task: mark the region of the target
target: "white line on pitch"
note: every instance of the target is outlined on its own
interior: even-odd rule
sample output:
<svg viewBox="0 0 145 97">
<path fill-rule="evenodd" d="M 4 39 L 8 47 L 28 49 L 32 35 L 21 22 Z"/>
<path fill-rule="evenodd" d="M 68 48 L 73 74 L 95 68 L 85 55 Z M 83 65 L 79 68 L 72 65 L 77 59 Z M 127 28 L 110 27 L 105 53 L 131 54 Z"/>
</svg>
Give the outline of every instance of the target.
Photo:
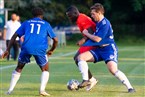
<svg viewBox="0 0 145 97">
<path fill-rule="evenodd" d="M 69 52 L 69 53 L 57 55 L 54 56 L 49 58 L 50 59 L 54 59 L 59 57 L 72 55 L 76 52 Z M 0 71 L 5 69 L 14 67 L 17 66 L 13 64 L 11 65 L 0 67 Z M 31 64 L 35 62 L 36 61 L 32 61 L 28 64 Z"/>
</svg>

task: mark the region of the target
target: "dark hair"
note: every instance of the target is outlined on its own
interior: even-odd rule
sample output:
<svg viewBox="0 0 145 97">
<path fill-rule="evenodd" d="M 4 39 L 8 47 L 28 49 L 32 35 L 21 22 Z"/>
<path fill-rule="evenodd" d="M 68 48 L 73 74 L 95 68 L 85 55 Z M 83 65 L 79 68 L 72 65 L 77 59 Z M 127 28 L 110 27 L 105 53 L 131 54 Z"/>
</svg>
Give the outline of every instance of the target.
<svg viewBox="0 0 145 97">
<path fill-rule="evenodd" d="M 73 5 L 69 7 L 68 8 L 66 11 L 67 12 L 78 13 L 79 11 L 77 7 Z"/>
<path fill-rule="evenodd" d="M 42 9 L 38 7 L 37 7 L 33 9 L 32 10 L 32 15 L 35 17 L 40 15 L 44 15 L 42 14 L 44 13 Z"/>
<path fill-rule="evenodd" d="M 79 11 L 76 6 L 72 6 L 74 5 L 70 6 L 66 11 L 66 15 L 69 17 L 72 17 L 69 19 L 73 22 L 77 22 L 76 21 L 79 15 Z"/>
<path fill-rule="evenodd" d="M 97 12 L 101 12 L 103 15 L 105 12 L 103 5 L 99 3 L 96 3 L 89 9 L 94 10 Z"/>
</svg>

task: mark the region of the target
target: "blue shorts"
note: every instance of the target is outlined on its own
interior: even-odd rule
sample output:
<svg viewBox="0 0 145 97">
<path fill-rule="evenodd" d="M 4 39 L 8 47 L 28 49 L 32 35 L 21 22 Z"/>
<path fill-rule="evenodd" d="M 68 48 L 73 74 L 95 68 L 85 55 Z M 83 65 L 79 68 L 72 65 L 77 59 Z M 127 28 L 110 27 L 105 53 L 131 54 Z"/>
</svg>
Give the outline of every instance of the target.
<svg viewBox="0 0 145 97">
<path fill-rule="evenodd" d="M 115 44 L 110 44 L 107 46 L 103 47 L 99 47 L 95 49 L 91 50 L 90 51 L 94 57 L 95 61 L 93 62 L 105 61 L 106 65 L 108 61 L 113 61 L 117 63 L 118 61 L 118 50 Z"/>
<path fill-rule="evenodd" d="M 21 52 L 19 56 L 18 61 L 24 64 L 31 62 L 30 61 L 31 56 L 34 56 L 36 62 L 39 66 L 43 66 L 46 65 L 47 61 L 48 63 L 48 59 L 47 55 L 34 55 L 28 54 Z"/>
</svg>

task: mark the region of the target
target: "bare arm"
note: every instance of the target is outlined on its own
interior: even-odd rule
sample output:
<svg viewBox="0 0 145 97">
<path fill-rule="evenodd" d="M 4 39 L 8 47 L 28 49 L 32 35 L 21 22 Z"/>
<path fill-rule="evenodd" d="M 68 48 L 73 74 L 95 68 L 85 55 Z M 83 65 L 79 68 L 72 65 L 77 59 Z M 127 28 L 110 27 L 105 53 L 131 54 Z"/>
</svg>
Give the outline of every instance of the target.
<svg viewBox="0 0 145 97">
<path fill-rule="evenodd" d="M 83 33 L 85 35 L 90 39 L 96 42 L 100 42 L 102 39 L 101 37 L 96 36 L 89 33 L 88 32 L 87 30 L 84 30 Z"/>
<path fill-rule="evenodd" d="M 77 42 L 77 45 L 80 46 L 85 43 L 85 41 L 88 39 L 85 35 L 82 39 Z"/>
<path fill-rule="evenodd" d="M 4 40 L 6 40 L 6 28 L 4 28 L 3 37 Z"/>
<path fill-rule="evenodd" d="M 5 52 L 3 53 L 2 58 L 5 58 L 9 53 L 12 46 L 12 45 L 17 37 L 18 35 L 16 32 L 12 37 Z"/>
<path fill-rule="evenodd" d="M 81 45 L 85 43 L 88 38 L 87 36 L 84 36 L 82 39 L 77 42 L 77 45 L 81 46 Z M 85 29 L 81 32 L 86 31 L 91 34 L 95 33 L 94 32 L 92 28 L 90 27 L 87 29 Z"/>
<path fill-rule="evenodd" d="M 58 39 L 56 38 L 57 37 L 53 38 L 53 44 L 51 48 L 49 48 L 51 49 L 47 51 L 47 55 L 49 56 L 52 55 L 53 52 L 56 48 L 58 43 Z"/>
</svg>

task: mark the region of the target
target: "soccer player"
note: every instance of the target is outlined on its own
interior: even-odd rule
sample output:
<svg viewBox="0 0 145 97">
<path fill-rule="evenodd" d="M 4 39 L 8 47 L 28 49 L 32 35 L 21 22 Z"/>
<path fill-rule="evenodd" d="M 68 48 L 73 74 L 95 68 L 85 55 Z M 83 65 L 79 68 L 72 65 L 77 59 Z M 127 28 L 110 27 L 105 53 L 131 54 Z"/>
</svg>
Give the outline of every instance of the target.
<svg viewBox="0 0 145 97">
<path fill-rule="evenodd" d="M 12 37 L 8 46 L 2 57 L 4 58 L 5 57 L 8 55 L 11 47 L 16 38 L 19 37 L 19 38 L 24 35 L 24 40 L 22 44 L 21 51 L 19 55 L 18 62 L 18 64 L 16 68 L 12 73 L 12 76 L 10 85 L 9 89 L 7 93 L 8 95 L 11 94 L 16 84 L 20 77 L 22 70 L 26 63 L 29 63 L 30 61 L 31 56 L 33 56 L 35 58 L 36 62 L 39 66 L 42 72 L 41 79 L 40 91 L 40 95 L 45 96 L 50 96 L 48 95 L 50 94 L 46 93 L 45 88 L 49 79 L 49 66 L 47 54 L 48 56 L 52 54 L 56 47 L 58 42 L 58 40 L 52 29 L 51 25 L 47 22 L 43 20 L 43 10 L 40 8 L 34 8 L 32 11 L 34 18 L 31 19 L 24 22 L 20 27 L 15 33 Z M 53 44 L 51 48 L 47 51 L 48 47 L 48 36 L 53 39 Z"/>
<path fill-rule="evenodd" d="M 91 20 L 91 18 L 84 14 L 79 12 L 79 11 L 76 6 L 71 6 L 67 9 L 66 14 L 71 21 L 71 22 L 75 22 L 79 28 L 82 34 L 83 32 L 83 31 L 87 30 L 88 32 L 92 34 L 94 33 L 96 28 L 96 24 Z M 80 46 L 79 50 L 77 52 L 74 57 L 74 58 L 76 65 L 78 64 L 78 60 L 77 59 L 78 55 L 89 50 L 96 48 L 97 47 L 89 46 L 83 46 L 82 48 L 82 44 L 87 40 L 87 38 L 84 34 L 83 37 L 83 38 L 77 42 L 77 45 Z M 90 90 L 97 84 L 98 80 L 92 76 L 92 75 L 89 69 L 88 68 L 89 81 L 92 83 L 85 89 L 88 91 Z"/>
<path fill-rule="evenodd" d="M 92 18 L 96 21 L 96 27 L 97 25 L 96 31 L 93 35 L 89 33 L 88 32 L 87 30 L 83 31 L 83 35 L 84 34 L 91 40 L 89 40 L 83 45 L 95 45 L 99 48 L 91 50 L 83 53 L 78 56 L 78 66 L 82 74 L 83 82 L 78 86 L 81 88 L 87 86 L 89 84 L 90 84 L 88 80 L 88 66 L 87 61 L 97 62 L 101 61 L 105 61 L 107 67 L 109 71 L 127 87 L 129 93 L 135 92 L 135 90 L 130 83 L 128 79 L 124 73 L 118 69 L 117 60 L 118 53 L 116 45 L 114 41 L 113 32 L 111 25 L 109 21 L 109 20 L 104 17 L 104 9 L 102 4 L 98 3 L 96 3 L 90 8 L 91 10 L 91 14 Z"/>
</svg>

